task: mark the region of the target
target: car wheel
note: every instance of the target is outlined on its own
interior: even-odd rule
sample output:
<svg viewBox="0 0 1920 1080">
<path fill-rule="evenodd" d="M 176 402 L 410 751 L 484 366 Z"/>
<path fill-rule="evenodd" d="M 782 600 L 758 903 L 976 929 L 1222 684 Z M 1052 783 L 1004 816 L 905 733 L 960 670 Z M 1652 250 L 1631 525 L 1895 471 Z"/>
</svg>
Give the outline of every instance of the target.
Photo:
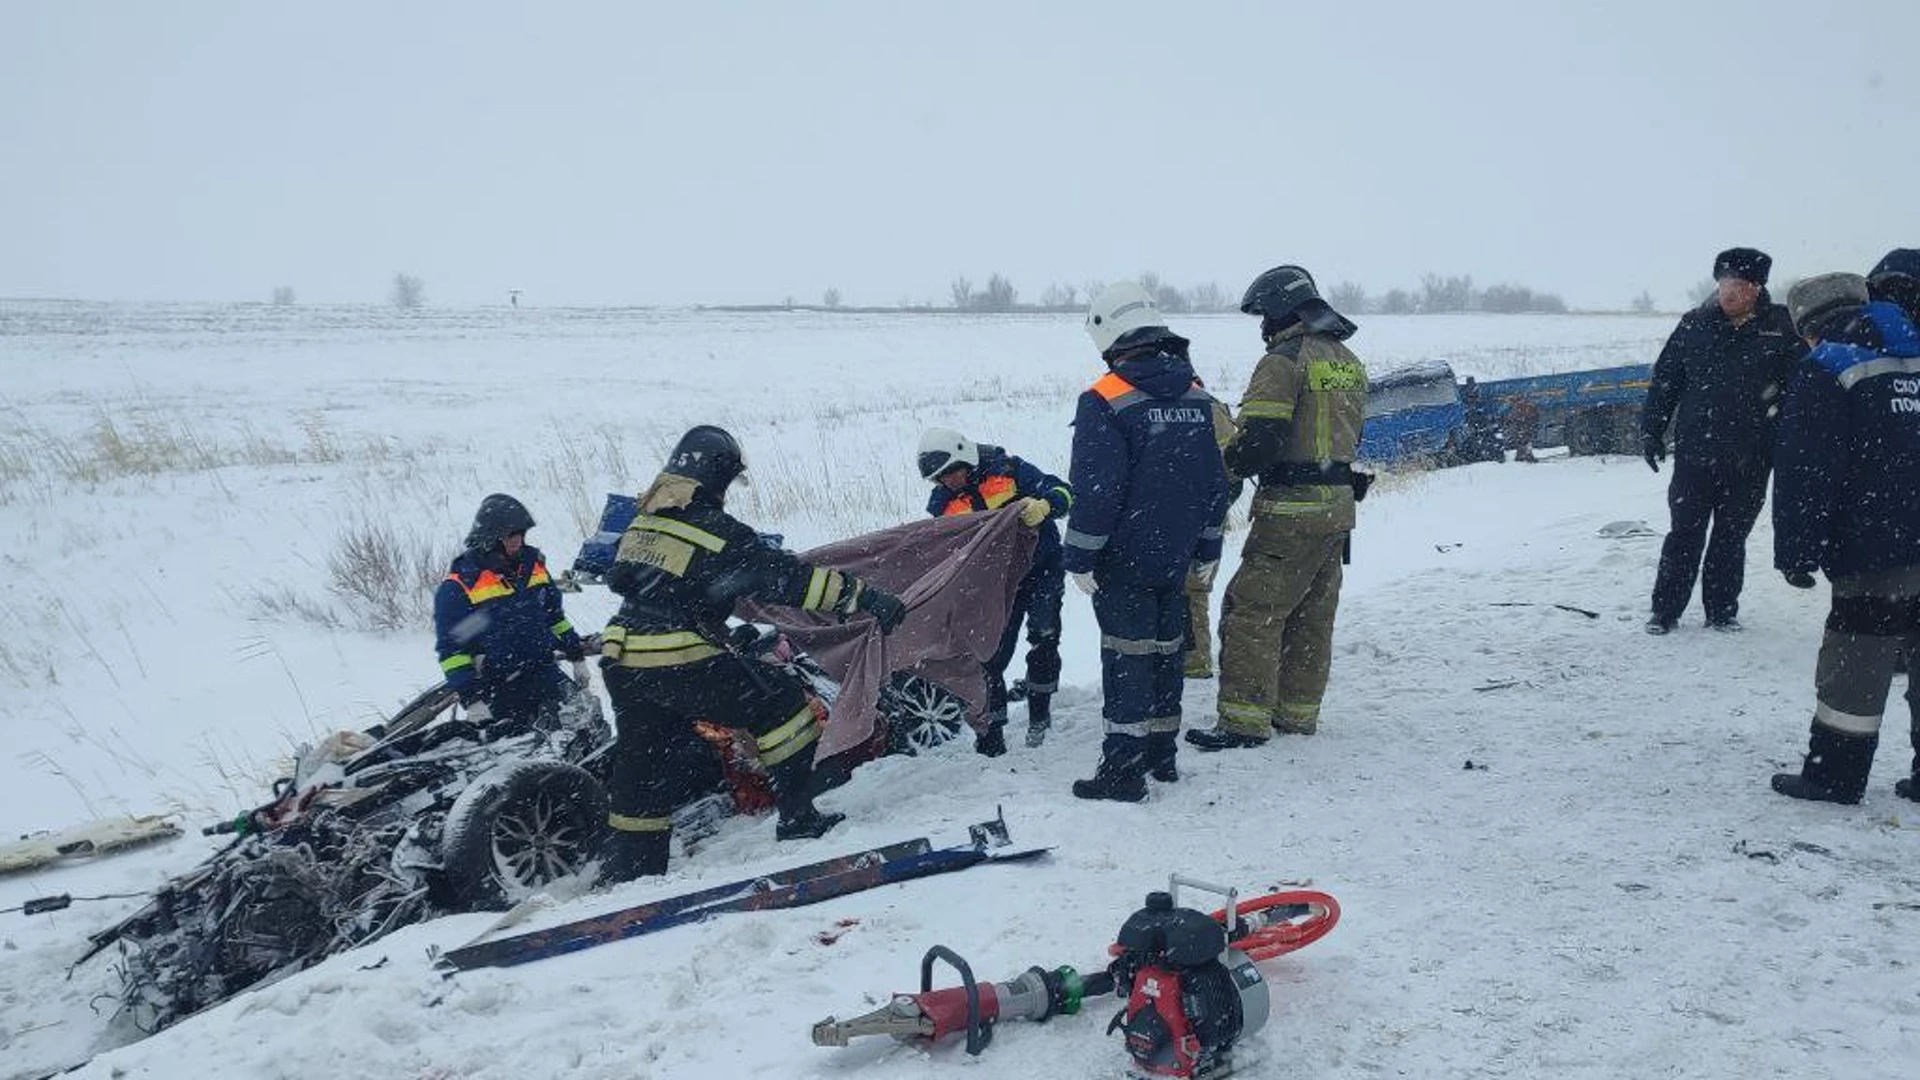
<svg viewBox="0 0 1920 1080">
<path fill-rule="evenodd" d="M 966 727 L 967 704 L 962 698 L 936 683 L 921 676 L 903 672 L 895 674 L 883 690 L 880 699 L 880 712 L 887 725 L 887 753 L 915 755 L 957 739 Z"/>
<path fill-rule="evenodd" d="M 460 910 L 501 909 L 524 900 L 559 879 L 581 874 L 598 858 L 609 807 L 606 791 L 592 775 L 576 765 L 555 761 L 523 761 L 496 767 L 480 776 L 462 792 L 448 813 L 442 840 L 442 875 L 446 896 Z"/>
</svg>

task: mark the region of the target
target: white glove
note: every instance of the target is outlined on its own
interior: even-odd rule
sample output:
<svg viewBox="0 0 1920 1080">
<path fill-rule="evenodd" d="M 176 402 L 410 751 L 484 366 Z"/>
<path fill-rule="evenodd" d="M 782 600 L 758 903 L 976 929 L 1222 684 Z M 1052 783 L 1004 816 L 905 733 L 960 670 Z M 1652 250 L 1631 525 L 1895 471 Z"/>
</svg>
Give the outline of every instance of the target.
<svg viewBox="0 0 1920 1080">
<path fill-rule="evenodd" d="M 591 689 L 591 671 L 588 661 L 584 659 L 572 661 L 571 667 L 573 680 L 577 687 L 583 690 Z"/>
<path fill-rule="evenodd" d="M 1203 591 L 1210 591 L 1218 568 L 1218 560 L 1202 562 L 1195 562 L 1190 565 L 1189 572 L 1189 577 L 1192 583 Z"/>
<path fill-rule="evenodd" d="M 1080 572 L 1069 575 L 1078 589 L 1090 597 L 1099 590 L 1093 574 L 1089 572 Z"/>
<path fill-rule="evenodd" d="M 486 723 L 492 719 L 491 709 L 485 701 L 476 701 L 465 707 L 465 719 L 475 723 Z"/>
</svg>

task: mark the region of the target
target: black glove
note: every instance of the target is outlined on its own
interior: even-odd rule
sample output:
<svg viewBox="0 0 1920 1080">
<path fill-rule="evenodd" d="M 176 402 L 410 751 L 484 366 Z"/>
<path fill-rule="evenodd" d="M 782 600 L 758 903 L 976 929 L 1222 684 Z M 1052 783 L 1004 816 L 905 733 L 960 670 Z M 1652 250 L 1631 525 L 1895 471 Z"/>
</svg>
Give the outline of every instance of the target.
<svg viewBox="0 0 1920 1080">
<path fill-rule="evenodd" d="M 855 601 L 856 609 L 873 614 L 883 635 L 891 633 L 903 619 L 906 613 L 906 606 L 897 596 L 869 584 L 864 584 Z"/>
<path fill-rule="evenodd" d="M 1659 472 L 1659 461 L 1667 459 L 1667 449 L 1663 438 L 1657 435 L 1645 435 L 1642 440 L 1643 452 L 1643 458 L 1652 471 Z"/>
<path fill-rule="evenodd" d="M 1350 469 L 1349 478 L 1349 483 L 1356 503 L 1363 501 L 1375 479 L 1375 474 Z"/>
<path fill-rule="evenodd" d="M 1782 572 L 1786 583 L 1793 587 L 1800 589 L 1808 589 L 1815 587 L 1816 581 L 1812 573 L 1804 570 L 1789 570 Z"/>
</svg>

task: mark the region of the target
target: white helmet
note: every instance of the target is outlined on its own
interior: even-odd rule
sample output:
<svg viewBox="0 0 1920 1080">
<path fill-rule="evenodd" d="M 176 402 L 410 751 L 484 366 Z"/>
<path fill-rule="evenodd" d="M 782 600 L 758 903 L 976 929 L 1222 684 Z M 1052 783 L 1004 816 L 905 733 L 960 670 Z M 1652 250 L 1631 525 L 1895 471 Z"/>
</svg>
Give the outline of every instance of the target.
<svg viewBox="0 0 1920 1080">
<path fill-rule="evenodd" d="M 1103 355 L 1124 335 L 1134 330 L 1147 327 L 1164 327 L 1166 323 L 1150 293 L 1138 283 L 1129 281 L 1109 286 L 1094 299 L 1088 311 L 1085 328 Z"/>
<path fill-rule="evenodd" d="M 921 438 L 917 461 L 922 478 L 931 481 L 959 464 L 970 469 L 978 465 L 979 455 L 976 443 L 958 431 L 942 428 L 935 428 L 927 431 Z"/>
</svg>

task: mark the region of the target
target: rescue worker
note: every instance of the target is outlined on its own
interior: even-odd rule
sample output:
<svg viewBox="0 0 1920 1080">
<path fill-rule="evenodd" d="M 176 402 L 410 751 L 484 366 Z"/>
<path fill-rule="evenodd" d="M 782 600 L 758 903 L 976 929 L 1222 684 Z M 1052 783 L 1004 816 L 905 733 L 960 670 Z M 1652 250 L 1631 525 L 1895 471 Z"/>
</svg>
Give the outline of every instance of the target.
<svg viewBox="0 0 1920 1080">
<path fill-rule="evenodd" d="M 458 693 L 469 720 L 483 723 L 496 718 L 530 723 L 551 718 L 575 689 L 590 685 L 584 642 L 565 615 L 560 592 L 552 583 L 541 552 L 524 541 L 535 522 L 526 507 L 511 495 L 489 494 L 479 507 L 463 547 L 434 594 L 435 646 L 446 683 Z M 573 686 L 554 662 L 558 652 L 572 662 Z"/>
<path fill-rule="evenodd" d="M 1211 629 L 1211 592 L 1214 582 L 1213 567 L 1197 563 L 1190 566 L 1184 587 L 1188 612 L 1187 632 L 1184 645 L 1183 673 L 1185 679 L 1210 679 L 1214 677 L 1214 639 Z M 1216 399 L 1212 404 L 1216 442 L 1223 456 L 1237 431 L 1229 407 Z M 1237 502 L 1244 488 L 1244 482 L 1234 478 L 1225 499 L 1228 509 Z M 1204 388 L 1204 382 L 1196 378 L 1196 383 Z"/>
<path fill-rule="evenodd" d="M 746 597 L 838 616 L 872 615 L 883 633 L 891 632 L 906 613 L 901 600 L 838 570 L 808 565 L 765 539 L 723 509 L 727 489 L 746 467 L 738 442 L 720 427 L 701 425 L 682 435 L 662 473 L 640 497 L 638 511 L 619 544 L 606 582 L 625 601 L 602 634 L 602 673 L 615 709 L 617 737 L 609 764 L 610 834 L 601 881 L 616 882 L 666 872 L 673 810 L 693 798 L 711 770 L 687 767 L 709 752 L 693 727 L 699 720 L 751 733 L 776 793 L 778 840 L 820 837 L 845 817 L 814 807 L 811 769 L 823 714 L 796 677 L 731 651 L 727 623 L 736 600 Z"/>
<path fill-rule="evenodd" d="M 1136 283 L 1122 283 L 1102 291 L 1089 308 L 1086 328 L 1110 370 L 1078 398 L 1069 478 L 1074 497 L 1063 539 L 1063 567 L 1091 599 L 1100 629 L 1105 729 L 1101 758 L 1093 778 L 1073 783 L 1077 798 L 1140 801 L 1146 794 L 1145 776 L 1176 782 L 1187 615 L 1184 586 L 1192 567 L 1209 580 L 1221 554 L 1221 528 L 1229 486 L 1215 434 L 1211 396 L 1199 386 L 1188 359 L 1188 341 L 1169 330 L 1149 293 Z"/>
<path fill-rule="evenodd" d="M 1668 492 L 1671 526 L 1663 544 L 1645 630 L 1653 635 L 1670 633 L 1689 602 L 1697 575 L 1708 627 L 1736 632 L 1747 537 L 1764 504 L 1781 395 L 1794 366 L 1806 352 L 1784 307 L 1773 302 L 1766 289 L 1772 259 L 1752 247 L 1721 251 L 1714 261 L 1715 297 L 1683 316 L 1655 361 L 1641 418 L 1643 458 L 1656 473 L 1667 454 L 1666 433 L 1670 421 L 1674 429 L 1673 468 Z"/>
<path fill-rule="evenodd" d="M 1217 726 L 1189 732 L 1186 740 L 1205 751 L 1259 747 L 1274 733 L 1314 734 L 1331 663 L 1331 644 L 1347 542 L 1356 521 L 1355 505 L 1371 478 L 1351 468 L 1364 420 L 1368 378 L 1362 361 L 1342 343 L 1358 328 L 1323 300 L 1307 270 L 1285 264 L 1257 276 L 1243 296 L 1241 311 L 1258 317 L 1267 352 L 1254 369 L 1238 415 L 1240 433 L 1225 455 L 1230 472 L 1257 482 L 1241 564 L 1226 590 L 1220 627 L 1222 643 Z"/>
<path fill-rule="evenodd" d="M 1017 506 L 1023 524 L 1039 531 L 1032 564 L 1017 588 L 1015 605 L 995 654 L 986 662 L 989 697 L 987 731 L 976 740 L 976 750 L 990 757 L 1005 753 L 1008 694 L 1005 675 L 1018 645 L 1023 618 L 1028 642 L 1024 686 L 1028 723 L 1026 746 L 1040 747 L 1050 726 L 1050 698 L 1057 691 L 1061 665 L 1059 650 L 1064 582 L 1058 529 L 1053 519 L 1066 514 L 1074 502 L 1069 485 L 998 446 L 978 444 L 958 431 L 935 427 L 921 438 L 917 462 L 921 476 L 935 485 L 928 500 L 928 514 L 939 517 Z"/>
<path fill-rule="evenodd" d="M 1891 302 L 1900 307 L 1910 321 L 1920 326 L 1920 249 L 1905 248 L 1889 251 L 1869 273 L 1867 279 L 1869 294 L 1873 300 Z"/>
<path fill-rule="evenodd" d="M 1827 575 L 1832 598 L 1815 672 L 1816 700 L 1807 755 L 1799 772 L 1774 774 L 1773 790 L 1798 799 L 1857 804 L 1865 791 L 1896 661 L 1920 643 L 1920 335 L 1896 303 L 1869 300 L 1868 284 L 1856 274 L 1813 276 L 1794 285 L 1787 297 L 1794 325 L 1813 350 L 1798 366 L 1786 398 L 1775 462 L 1775 565 L 1795 588 L 1813 588 L 1815 570 Z M 1920 744 L 1909 776 L 1895 783 L 1898 795 L 1920 801 Z M 1920 732 L 1920 699 L 1910 677 L 1906 695 Z"/>
</svg>

